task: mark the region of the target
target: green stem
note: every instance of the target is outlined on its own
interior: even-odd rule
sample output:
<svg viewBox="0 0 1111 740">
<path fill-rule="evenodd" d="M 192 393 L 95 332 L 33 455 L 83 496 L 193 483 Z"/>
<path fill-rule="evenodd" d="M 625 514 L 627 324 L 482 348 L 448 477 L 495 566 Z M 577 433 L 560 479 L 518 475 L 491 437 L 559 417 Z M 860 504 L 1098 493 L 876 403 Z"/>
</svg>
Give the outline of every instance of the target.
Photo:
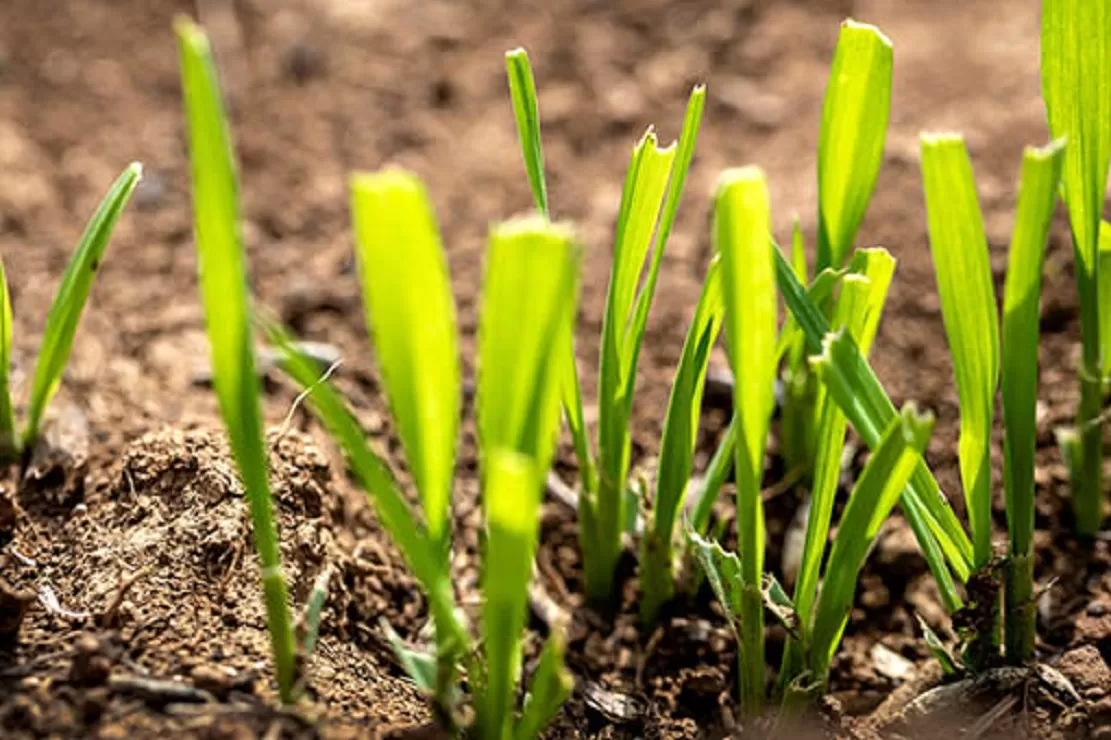
<svg viewBox="0 0 1111 740">
<path fill-rule="evenodd" d="M 741 706 L 744 713 L 749 717 L 758 715 L 763 708 L 765 699 L 765 659 L 764 616 L 763 597 L 759 586 L 746 583 L 742 585 L 742 602 L 741 639 L 738 652 L 741 698 Z"/>
<path fill-rule="evenodd" d="M 1036 604 L 1034 598 L 1034 560 L 1032 552 L 1018 554 L 1012 553 L 1004 569 L 1005 587 L 1004 593 L 1005 607 L 1005 653 L 1008 662 L 1014 665 L 1022 665 L 1033 657 L 1036 626 Z"/>
<path fill-rule="evenodd" d="M 580 498 L 579 516 L 580 520 L 580 541 L 583 559 L 586 593 L 589 601 L 597 607 L 611 608 L 614 594 L 616 566 L 621 552 L 621 520 L 620 511 L 623 507 L 623 496 L 612 490 L 612 486 L 607 486 L 603 474 L 598 495 L 591 501 L 584 496 Z"/>
<path fill-rule="evenodd" d="M 1081 398 L 1078 422 L 1080 438 L 1079 460 L 1076 469 L 1079 475 L 1073 482 L 1074 488 L 1073 502 L 1077 533 L 1084 537 L 1092 537 L 1099 531 L 1102 521 L 1102 386 L 1098 371 L 1091 369 L 1099 366 L 1098 361 L 1093 364 L 1085 362 L 1081 372 Z M 1086 356 L 1088 353 L 1089 334 L 1082 325 L 1083 342 Z"/>
<path fill-rule="evenodd" d="M 640 575 L 641 597 L 639 615 L 642 626 L 651 626 L 656 623 L 661 607 L 673 598 L 675 591 L 675 578 L 673 566 L 674 550 L 669 533 L 663 537 L 658 530 L 652 529 L 644 538 L 641 550 Z"/>
</svg>

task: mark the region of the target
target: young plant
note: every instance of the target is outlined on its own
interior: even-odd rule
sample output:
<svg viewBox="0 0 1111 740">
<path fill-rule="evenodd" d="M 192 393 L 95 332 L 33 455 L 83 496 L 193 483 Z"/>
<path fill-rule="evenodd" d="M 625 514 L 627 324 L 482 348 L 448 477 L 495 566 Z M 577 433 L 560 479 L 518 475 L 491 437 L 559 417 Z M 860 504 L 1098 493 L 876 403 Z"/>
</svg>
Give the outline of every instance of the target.
<svg viewBox="0 0 1111 740">
<path fill-rule="evenodd" d="M 962 138 L 954 135 L 923 135 L 922 140 L 923 170 L 931 245 L 936 266 L 943 314 L 952 352 L 961 411 L 960 466 L 975 549 L 974 567 L 980 571 L 992 567 L 990 441 L 1000 350 L 996 302 L 985 234 L 971 164 Z M 1008 660 L 1019 664 L 1031 656 L 1033 646 L 1034 610 L 1033 597 L 1034 455 L 1036 444 L 1035 408 L 1037 393 L 1038 302 L 1042 262 L 1056 197 L 1064 146 L 1060 141 L 1042 150 L 1026 150 L 1005 294 L 1003 388 L 1005 432 L 1005 488 L 1010 547 L 1005 572 L 1006 609 L 1003 622 Z M 976 605 L 985 616 L 981 633 L 973 635 L 968 657 L 973 667 L 987 665 L 997 657 L 994 626 L 997 602 Z"/>
<path fill-rule="evenodd" d="M 251 515 L 254 543 L 258 557 L 280 700 L 289 705 L 296 699 L 297 655 L 268 478 L 268 459 L 258 394 L 259 388 L 254 351 L 252 309 L 249 296 L 240 231 L 236 175 L 229 132 L 209 43 L 202 30 L 188 20 L 179 20 L 175 25 L 179 46 L 192 172 L 194 215 L 194 233 L 198 254 L 199 279 L 211 351 L 213 381 L 233 456 L 239 469 Z"/>
<path fill-rule="evenodd" d="M 31 453 L 37 440 L 45 411 L 57 390 L 74 341 L 79 322 L 115 225 L 142 175 L 142 165 L 136 162 L 129 165 L 114 183 L 86 226 L 76 250 L 67 267 L 49 310 L 33 378 L 25 425 L 21 435 L 17 427 L 9 377 L 11 362 L 12 312 L 6 272 L 0 261 L 0 463 L 11 463 Z"/>
<path fill-rule="evenodd" d="M 518 718 L 514 701 L 521 678 L 522 636 L 528 611 L 527 595 L 538 531 L 538 516 L 544 476 L 553 456 L 560 409 L 560 368 L 547 361 L 549 348 L 569 341 L 576 305 L 578 252 L 569 229 L 535 217 L 493 227 L 488 248 L 478 349 L 477 418 L 486 533 L 482 572 L 483 606 L 480 645 L 474 645 L 455 603 L 449 570 L 451 477 L 459 412 L 459 363 L 450 282 L 433 212 L 423 186 L 415 176 L 397 169 L 352 177 L 352 206 L 364 298 L 383 383 L 411 470 L 426 471 L 413 477 L 421 505 L 418 513 L 407 504 L 386 463 L 371 450 L 360 428 L 330 385 L 318 383 L 315 364 L 297 352 L 279 327 L 269 327 L 272 340 L 284 349 L 285 368 L 298 384 L 310 390 L 309 404 L 346 453 L 349 463 L 429 599 L 438 653 L 430 656 L 399 646 L 399 656 L 415 681 L 432 695 L 439 720 L 449 731 L 458 731 L 459 671 L 465 669 L 475 712 L 474 736 L 491 740 L 528 740 L 543 730 L 569 694 L 571 680 L 562 665 L 563 638 L 558 629 L 549 637 Z"/>
<path fill-rule="evenodd" d="M 613 264 L 603 319 L 599 378 L 597 459 L 593 456 L 583 418 L 581 397 L 571 341 L 562 347 L 564 413 L 573 435 L 580 468 L 580 532 L 588 597 L 596 604 L 611 604 L 614 594 L 614 578 L 630 511 L 627 482 L 630 460 L 630 424 L 637 376 L 636 367 L 666 243 L 675 219 L 686 175 L 689 169 L 705 99 L 705 88 L 698 86 L 692 91 L 677 146 L 660 147 L 651 127 L 635 147 L 625 181 L 616 227 Z M 523 49 L 507 53 L 508 78 L 523 157 L 537 209 L 545 216 L 549 215 L 540 138 L 538 108 L 532 72 Z"/>
<path fill-rule="evenodd" d="M 819 386 L 816 394 L 818 418 L 815 466 L 803 550 L 796 579 L 793 602 L 799 625 L 799 639 L 790 641 L 785 652 L 779 678 L 779 688 L 784 691 L 809 668 L 804 648 L 813 627 L 813 608 L 818 592 L 818 581 L 828 542 L 835 498 L 840 478 L 847 427 L 846 417 L 824 386 Z M 853 257 L 848 272 L 841 280 L 840 294 L 834 305 L 833 327 L 849 333 L 863 353 L 867 353 L 875 336 L 895 265 L 894 259 L 883 249 L 859 250 Z"/>
<path fill-rule="evenodd" d="M 1064 451 L 1073 472 L 1073 500 L 1077 533 L 1090 538 L 1100 529 L 1103 514 L 1102 462 L 1103 340 L 1111 329 L 1100 325 L 1101 302 L 1099 232 L 1111 158 L 1111 0 L 1044 0 L 1042 5 L 1041 70 L 1043 92 L 1051 135 L 1069 140 L 1062 169 L 1062 195 L 1067 206 L 1073 241 L 1080 319 L 1082 351 L 1079 371 L 1081 392 L 1076 428 L 1061 436 L 1068 446 Z"/>
<path fill-rule="evenodd" d="M 936 270 L 943 317 L 949 339 L 960 405 L 959 464 L 974 548 L 973 569 L 986 568 L 992 556 L 990 441 L 999 371 L 999 333 L 996 303 L 987 243 L 970 161 L 960 136 L 925 134 L 921 140 L 922 165 L 931 250 Z"/>
<path fill-rule="evenodd" d="M 640 583 L 642 594 L 640 613 L 642 624 L 655 624 L 660 607 L 674 596 L 676 577 L 675 538 L 677 524 L 691 477 L 703 393 L 710 352 L 720 332 L 724 316 L 724 308 L 720 272 L 721 258 L 715 258 L 710 265 L 693 320 L 687 334 L 672 387 L 663 426 L 652 516 L 645 531 L 641 546 Z"/>
<path fill-rule="evenodd" d="M 726 311 L 726 336 L 734 378 L 734 405 L 738 421 L 738 436 L 734 462 L 737 496 L 737 535 L 740 552 L 739 594 L 741 702 L 746 712 L 759 712 L 764 700 L 764 630 L 762 586 L 765 542 L 763 502 L 761 492 L 766 442 L 774 403 L 774 388 L 776 369 L 777 302 L 770 232 L 770 205 L 764 174 L 756 167 L 725 171 L 719 180 L 715 202 L 713 231 L 715 248 L 722 261 L 722 280 Z"/>
<path fill-rule="evenodd" d="M 1002 333 L 1003 368 L 1002 379 L 1002 399 L 1004 426 L 1004 485 L 1009 541 L 1009 548 L 1004 573 L 1004 611 L 1005 653 L 1009 662 L 1019 665 L 1033 656 L 1036 621 L 1033 544 L 1035 505 L 1034 465 L 1037 438 L 1036 413 L 1038 378 L 1039 302 L 1043 261 L 1060 179 L 1064 142 L 1059 141 L 1043 149 L 1027 149 L 1024 155 L 1014 230 L 1012 236 L 1004 294 Z"/>
</svg>

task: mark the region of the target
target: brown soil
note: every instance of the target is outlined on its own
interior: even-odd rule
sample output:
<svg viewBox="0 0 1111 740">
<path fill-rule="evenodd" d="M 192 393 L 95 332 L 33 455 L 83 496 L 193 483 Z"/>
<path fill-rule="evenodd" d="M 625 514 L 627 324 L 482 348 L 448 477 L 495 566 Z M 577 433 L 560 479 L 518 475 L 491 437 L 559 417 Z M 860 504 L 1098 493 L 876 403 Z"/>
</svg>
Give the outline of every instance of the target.
<svg viewBox="0 0 1111 740">
<path fill-rule="evenodd" d="M 821 97 L 839 20 L 848 15 L 880 24 L 896 43 L 895 101 L 886 165 L 859 243 L 888 245 L 901 261 L 874 362 L 896 402 L 915 397 L 939 416 L 929 455 L 946 490 L 956 492 L 957 409 L 925 234 L 915 140 L 919 129 L 955 128 L 966 133 L 975 163 L 997 275 L 1001 280 L 1022 146 L 1047 137 L 1037 87 L 1037 3 L 993 0 L 805 0 L 458 2 L 239 0 L 197 3 L 214 39 L 231 99 L 242 166 L 245 230 L 257 294 L 305 337 L 337 346 L 347 361 L 336 380 L 381 448 L 395 454 L 365 335 L 351 260 L 344 189 L 346 172 L 396 162 L 417 170 L 429 184 L 448 244 L 469 368 L 484 236 L 488 223 L 530 205 L 505 91 L 502 51 L 525 44 L 537 69 L 554 210 L 578 223 L 589 248 L 578 349 L 591 398 L 612 223 L 630 143 L 653 120 L 668 137 L 677 133 L 686 92 L 697 80 L 709 82 L 710 99 L 684 206 L 667 256 L 642 360 L 635 443 L 637 463 L 650 469 L 672 372 L 707 257 L 708 192 L 722 167 L 756 161 L 768 170 L 780 234 L 795 211 L 814 235 L 814 157 Z M 0 699 L 0 735 L 7 737 L 128 737 L 379 736 L 427 727 L 427 706 L 391 659 L 378 624 L 385 618 L 406 638 L 419 641 L 425 615 L 420 593 L 326 439 L 301 414 L 280 430 L 294 391 L 270 376 L 266 396 L 286 568 L 299 604 L 322 568 L 337 569 L 308 683 L 312 716 L 296 717 L 276 711 L 249 527 L 206 377 L 206 345 L 196 286 L 172 16 L 196 10 L 187 0 L 7 0 L 0 8 L 0 246 L 15 293 L 17 382 L 28 375 L 50 298 L 82 224 L 113 177 L 131 159 L 145 162 L 148 174 L 115 235 L 56 404 L 55 437 L 65 441 L 32 485 L 8 477 L 0 502 Z M 1050 250 L 1044 305 L 1038 579 L 1050 586 L 1041 602 L 1040 656 L 1070 680 L 1079 697 L 1044 677 L 1001 678 L 976 698 L 914 720 L 898 706 L 938 681 L 915 625 L 916 612 L 940 629 L 946 620 L 905 525 L 891 525 L 870 562 L 833 680 L 833 693 L 805 732 L 866 736 L 883 733 L 1106 737 L 1111 729 L 1111 558 L 1108 543 L 1072 541 L 1065 475 L 1051 433 L 1073 413 L 1077 330 L 1066 228 L 1059 223 Z M 635 579 L 616 618 L 583 609 L 573 513 L 553 500 L 544 507 L 541 581 L 556 604 L 574 610 L 569 661 L 579 686 L 551 737 L 719 737 L 734 730 L 735 651 L 717 608 L 706 596 L 676 606 L 652 636 L 635 629 Z M 460 591 L 474 595 L 478 518 L 472 441 L 463 439 L 456 525 Z M 775 567 L 799 497 L 790 490 L 769 503 L 770 567 Z M 708 414 L 706 450 L 725 414 Z M 564 448 L 561 470 L 569 481 L 573 457 Z M 750 728 L 799 735 L 804 728 Z"/>
</svg>

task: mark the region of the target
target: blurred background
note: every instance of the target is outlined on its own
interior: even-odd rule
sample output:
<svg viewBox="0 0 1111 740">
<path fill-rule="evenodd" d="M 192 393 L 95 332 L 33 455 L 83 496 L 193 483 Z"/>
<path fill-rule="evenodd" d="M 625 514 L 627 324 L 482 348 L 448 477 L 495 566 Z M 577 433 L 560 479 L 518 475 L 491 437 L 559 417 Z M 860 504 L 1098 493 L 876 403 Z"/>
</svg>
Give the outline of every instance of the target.
<svg viewBox="0 0 1111 740">
<path fill-rule="evenodd" d="M 577 223 L 588 251 L 579 350 L 590 392 L 612 234 L 624 171 L 633 142 L 654 122 L 665 141 L 677 135 L 689 88 L 706 81 L 710 97 L 680 218 L 665 261 L 642 363 L 638 451 L 651 453 L 673 369 L 708 256 L 708 194 L 725 166 L 758 163 L 769 174 L 777 232 L 783 239 L 796 213 L 810 241 L 815 231 L 816 147 L 821 101 L 839 22 L 849 16 L 879 25 L 895 43 L 894 103 L 885 165 L 859 243 L 887 245 L 900 260 L 875 363 L 897 400 L 914 395 L 941 415 L 933 452 L 946 457 L 955 431 L 955 399 L 945 353 L 926 350 L 945 347 L 927 246 L 917 150 L 920 129 L 964 131 L 970 145 L 997 267 L 1002 268 L 1022 147 L 1047 138 L 1038 82 L 1038 2 L 1027 0 L 549 0 L 543 2 L 400 0 L 5 0 L 0 6 L 0 247 L 15 290 L 17 369 L 34 347 L 56 282 L 87 216 L 116 173 L 131 159 L 143 160 L 148 174 L 116 234 L 78 341 L 66 389 L 80 398 L 106 447 L 160 422 L 214 421 L 212 398 L 194 383 L 206 350 L 197 300 L 176 50 L 170 26 L 175 14 L 192 14 L 210 29 L 231 107 L 241 166 L 244 227 L 256 291 L 305 336 L 336 344 L 358 371 L 370 363 L 351 259 L 345 180 L 350 170 L 401 163 L 428 182 L 449 251 L 464 332 L 473 334 L 485 234 L 489 223 L 531 206 L 508 99 L 502 52 L 521 44 L 535 64 L 554 215 Z M 1047 293 L 1066 324 L 1062 341 L 1046 340 L 1057 365 L 1066 366 L 1072 342 L 1067 248 L 1052 248 Z M 369 380 L 357 404 L 378 404 Z"/>
</svg>

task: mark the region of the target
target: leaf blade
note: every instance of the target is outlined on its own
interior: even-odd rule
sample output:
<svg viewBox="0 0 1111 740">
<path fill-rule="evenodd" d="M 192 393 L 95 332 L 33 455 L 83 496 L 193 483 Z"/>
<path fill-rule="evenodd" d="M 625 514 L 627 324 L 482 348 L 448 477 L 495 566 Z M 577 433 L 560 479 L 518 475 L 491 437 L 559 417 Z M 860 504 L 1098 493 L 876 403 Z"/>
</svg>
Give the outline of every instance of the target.
<svg viewBox="0 0 1111 740">
<path fill-rule="evenodd" d="M 921 138 L 922 166 L 931 247 L 941 301 L 942 313 L 951 351 L 960 405 L 959 463 L 975 551 L 973 565 L 978 568 L 986 566 L 991 557 L 991 474 L 990 449 L 995 397 L 999 375 L 999 339 L 998 316 L 986 235 L 970 160 L 962 138 L 951 134 L 923 134 Z"/>
<path fill-rule="evenodd" d="M 423 185 L 416 176 L 396 168 L 375 173 L 360 173 L 351 177 L 351 204 L 361 287 L 367 323 L 371 330 L 383 383 L 423 506 L 429 537 L 446 545 L 455 454 L 461 404 L 459 360 L 453 302 L 447 266 L 432 208 Z"/>
<path fill-rule="evenodd" d="M 295 642 L 280 554 L 278 533 L 273 514 L 252 333 L 252 308 L 248 293 L 245 261 L 239 233 L 238 188 L 230 136 L 209 43 L 201 29 L 185 19 L 174 23 L 178 38 L 192 171 L 195 240 L 198 252 L 199 279 L 212 358 L 213 381 L 232 451 L 242 478 L 251 515 L 254 541 L 261 565 L 269 631 L 281 699 L 286 704 L 293 702 L 296 673 Z"/>
<path fill-rule="evenodd" d="M 26 427 L 24 431 L 23 446 L 29 448 L 33 446 L 47 405 L 57 390 L 74 341 L 79 322 L 99 266 L 107 249 L 113 229 L 142 176 L 142 165 L 135 161 L 127 167 L 116 180 L 88 222 L 64 274 L 48 314 L 32 382 Z"/>
</svg>

